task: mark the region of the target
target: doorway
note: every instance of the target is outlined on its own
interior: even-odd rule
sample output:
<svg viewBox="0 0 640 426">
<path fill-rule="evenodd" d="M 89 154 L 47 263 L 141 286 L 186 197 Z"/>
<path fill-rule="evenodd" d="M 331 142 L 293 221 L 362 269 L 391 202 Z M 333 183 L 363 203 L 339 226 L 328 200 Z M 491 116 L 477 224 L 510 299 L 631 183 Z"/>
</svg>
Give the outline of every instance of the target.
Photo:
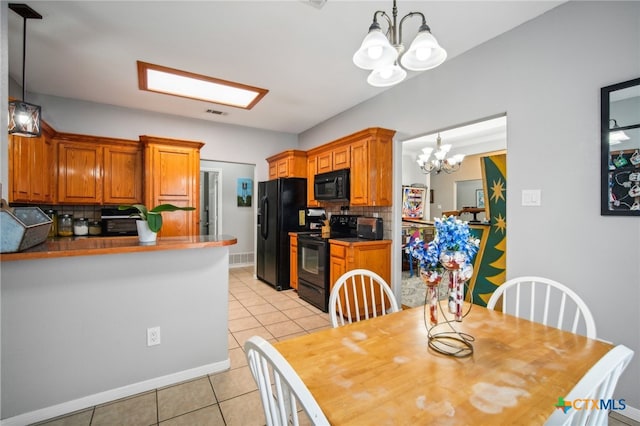
<svg viewBox="0 0 640 426">
<path fill-rule="evenodd" d="M 219 225 L 220 221 L 221 173 L 221 169 L 209 168 L 203 168 L 200 172 L 200 204 L 201 208 L 200 219 L 200 235 L 218 235 L 220 230 Z"/>
<path fill-rule="evenodd" d="M 408 241 L 407 235 L 413 235 L 417 230 L 422 233 L 433 230 L 433 218 L 466 207 L 483 208 L 485 203 L 485 191 L 488 189 L 483 187 L 483 159 L 490 153 L 506 152 L 506 114 L 495 117 L 434 132 L 404 141 L 400 144 L 402 152 L 402 185 L 417 183 L 427 186 L 430 200 L 428 211 L 421 221 L 401 222 L 402 242 L 405 245 Z M 395 263 L 394 276 L 399 278 L 400 289 L 394 288 L 396 295 L 400 295 L 401 304 L 412 307 L 425 304 L 426 288 L 412 263 L 402 262 L 402 256 L 409 261 L 406 246 L 403 246 Z M 415 162 L 424 148 L 434 147 L 439 134 L 443 144 L 451 144 L 450 155 L 465 154 L 463 162 L 459 169 L 450 173 L 446 172 L 423 173 Z M 463 212 L 461 219 L 467 221 L 482 221 L 487 219 L 484 212 L 474 214 Z"/>
</svg>

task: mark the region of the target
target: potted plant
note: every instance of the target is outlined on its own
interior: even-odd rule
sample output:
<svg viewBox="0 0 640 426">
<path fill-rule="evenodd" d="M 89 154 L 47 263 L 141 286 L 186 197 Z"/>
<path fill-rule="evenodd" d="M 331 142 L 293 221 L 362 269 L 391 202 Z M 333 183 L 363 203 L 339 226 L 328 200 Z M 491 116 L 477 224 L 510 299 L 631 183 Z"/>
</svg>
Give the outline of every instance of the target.
<svg viewBox="0 0 640 426">
<path fill-rule="evenodd" d="M 161 212 L 169 212 L 181 210 L 186 211 L 196 210 L 195 208 L 190 206 L 186 207 L 181 207 L 170 204 L 161 204 L 149 209 L 144 204 L 134 204 L 132 205 L 121 205 L 117 208 L 120 210 L 125 210 L 134 209 L 138 210 L 140 218 L 136 223 L 140 242 L 151 242 L 156 241 L 157 234 L 163 225 Z"/>
</svg>

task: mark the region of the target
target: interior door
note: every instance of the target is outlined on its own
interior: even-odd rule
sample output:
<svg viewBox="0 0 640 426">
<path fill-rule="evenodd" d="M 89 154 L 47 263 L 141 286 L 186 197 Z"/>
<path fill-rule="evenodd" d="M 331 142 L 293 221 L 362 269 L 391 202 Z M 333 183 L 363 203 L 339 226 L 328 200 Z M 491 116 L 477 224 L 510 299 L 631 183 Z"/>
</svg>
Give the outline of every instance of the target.
<svg viewBox="0 0 640 426">
<path fill-rule="evenodd" d="M 200 199 L 201 203 L 200 220 L 200 235 L 216 235 L 220 234 L 220 226 L 219 222 L 220 218 L 220 191 L 221 171 L 217 169 L 201 169 L 200 174 Z"/>
</svg>

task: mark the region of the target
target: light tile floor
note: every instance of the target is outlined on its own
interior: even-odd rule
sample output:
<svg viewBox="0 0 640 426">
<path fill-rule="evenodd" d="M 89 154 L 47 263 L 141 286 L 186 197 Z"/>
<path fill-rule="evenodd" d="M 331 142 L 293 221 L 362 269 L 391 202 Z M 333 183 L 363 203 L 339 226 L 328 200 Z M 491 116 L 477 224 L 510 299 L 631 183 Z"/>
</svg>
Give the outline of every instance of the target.
<svg viewBox="0 0 640 426">
<path fill-rule="evenodd" d="M 211 375 L 93 407 L 40 423 L 49 426 L 117 426 L 133 425 L 148 426 L 152 425 L 175 426 L 210 425 L 241 426 L 264 425 L 265 421 L 257 388 L 249 370 L 242 347 L 246 339 L 256 334 L 273 342 L 331 327 L 328 315 L 299 298 L 294 289 L 278 292 L 266 284 L 253 278 L 253 267 L 229 269 L 229 332 L 228 337 L 231 367 L 228 371 Z"/>
<path fill-rule="evenodd" d="M 278 341 L 330 327 L 328 315 L 300 299 L 294 290 L 277 292 L 271 287 L 253 278 L 253 267 L 230 269 L 229 282 L 229 342 L 231 367 L 228 371 L 202 377 L 183 383 L 158 389 L 124 399 L 110 402 L 41 423 L 48 426 L 124 426 L 128 425 L 143 426 L 159 425 L 166 426 L 207 426 L 264 425 L 265 421 L 257 388 L 249 370 L 242 347 L 246 339 L 254 335 L 259 335 L 272 342 Z M 609 426 L 640 426 L 640 423 L 614 412 L 609 415 Z"/>
</svg>

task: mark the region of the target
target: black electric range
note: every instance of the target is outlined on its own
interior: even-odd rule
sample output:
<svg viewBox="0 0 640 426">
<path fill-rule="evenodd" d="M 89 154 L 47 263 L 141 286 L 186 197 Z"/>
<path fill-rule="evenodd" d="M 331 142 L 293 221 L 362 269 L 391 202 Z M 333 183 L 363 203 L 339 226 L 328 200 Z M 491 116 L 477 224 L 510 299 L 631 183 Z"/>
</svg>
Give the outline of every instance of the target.
<svg viewBox="0 0 640 426">
<path fill-rule="evenodd" d="M 332 215 L 329 221 L 330 231 L 330 237 L 323 237 L 320 232 L 304 233 L 298 233 L 297 265 L 298 269 L 298 293 L 301 298 L 327 313 L 330 289 L 329 252 L 329 239 L 348 238 L 357 238 L 357 215 Z"/>
</svg>

